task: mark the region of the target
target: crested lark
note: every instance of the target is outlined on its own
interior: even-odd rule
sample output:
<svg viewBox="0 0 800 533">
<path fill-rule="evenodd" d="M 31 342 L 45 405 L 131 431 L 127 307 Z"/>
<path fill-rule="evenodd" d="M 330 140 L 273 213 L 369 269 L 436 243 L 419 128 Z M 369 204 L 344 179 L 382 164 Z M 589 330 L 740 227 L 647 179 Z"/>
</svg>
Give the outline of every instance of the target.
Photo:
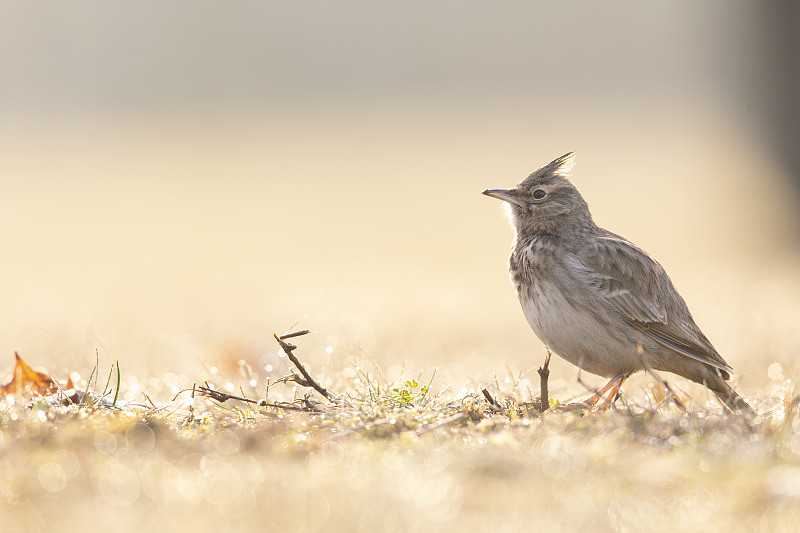
<svg viewBox="0 0 800 533">
<path fill-rule="evenodd" d="M 661 265 L 633 243 L 596 225 L 582 196 L 567 178 L 575 157 L 570 152 L 534 172 L 512 189 L 490 189 L 482 194 L 505 201 L 515 234 L 509 261 L 509 271 L 527 321 L 540 340 L 561 357 L 582 369 L 612 379 L 587 401 L 591 406 L 607 393 L 606 407 L 616 399 L 621 385 L 632 373 L 647 369 L 668 371 L 705 385 L 729 408 L 752 413 L 752 408 L 726 383 L 732 370 L 694 322 L 687 306 Z"/>
</svg>

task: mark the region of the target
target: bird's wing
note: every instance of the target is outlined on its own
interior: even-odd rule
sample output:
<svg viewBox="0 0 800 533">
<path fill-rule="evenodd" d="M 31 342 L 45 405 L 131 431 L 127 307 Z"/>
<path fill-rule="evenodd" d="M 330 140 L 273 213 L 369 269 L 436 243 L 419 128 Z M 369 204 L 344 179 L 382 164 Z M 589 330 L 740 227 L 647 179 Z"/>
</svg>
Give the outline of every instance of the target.
<svg viewBox="0 0 800 533">
<path fill-rule="evenodd" d="M 733 371 L 711 345 L 693 321 L 685 303 L 675 289 L 663 268 L 644 251 L 619 236 L 609 234 L 595 240 L 592 245 L 582 250 L 576 257 L 579 275 L 596 293 L 607 300 L 623 317 L 628 323 L 664 346 L 693 359 L 728 372 Z"/>
</svg>

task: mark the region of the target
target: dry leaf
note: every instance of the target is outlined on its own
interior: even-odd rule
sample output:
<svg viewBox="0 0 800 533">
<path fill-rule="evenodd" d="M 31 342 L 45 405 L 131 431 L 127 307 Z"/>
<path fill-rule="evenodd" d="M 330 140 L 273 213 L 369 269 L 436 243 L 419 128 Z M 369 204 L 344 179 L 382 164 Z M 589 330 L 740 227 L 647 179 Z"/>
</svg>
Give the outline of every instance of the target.
<svg viewBox="0 0 800 533">
<path fill-rule="evenodd" d="M 38 395 L 43 396 L 57 392 L 59 388 L 55 381 L 46 373 L 35 371 L 22 360 L 18 353 L 15 352 L 16 364 L 11 382 L 6 385 L 0 385 L 0 396 L 12 394 L 15 395 Z"/>
</svg>

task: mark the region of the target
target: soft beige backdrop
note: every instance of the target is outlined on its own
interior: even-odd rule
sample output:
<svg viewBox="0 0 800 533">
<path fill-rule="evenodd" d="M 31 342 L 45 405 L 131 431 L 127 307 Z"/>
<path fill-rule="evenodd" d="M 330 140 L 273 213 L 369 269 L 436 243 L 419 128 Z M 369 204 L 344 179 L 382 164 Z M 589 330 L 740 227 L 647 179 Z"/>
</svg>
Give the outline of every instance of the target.
<svg viewBox="0 0 800 533">
<path fill-rule="evenodd" d="M 404 359 L 412 373 L 438 371 L 439 384 L 483 383 L 540 365 L 545 351 L 526 325 L 506 276 L 505 261 L 512 235 L 498 202 L 479 195 L 484 188 L 508 186 L 567 150 L 579 153 L 573 180 L 586 197 L 598 223 L 635 241 L 663 263 L 711 340 L 738 371 L 745 391 L 758 392 L 768 383 L 767 368 L 776 361 L 791 375 L 798 350 L 798 203 L 789 166 L 779 157 L 766 108 L 773 88 L 762 69 L 770 50 L 749 4 L 710 3 L 700 12 L 689 1 L 670 7 L 636 6 L 632 24 L 621 23 L 613 11 L 631 9 L 626 2 L 596 11 L 516 4 L 486 14 L 479 4 L 361 8 L 357 4 L 253 7 L 244 12 L 209 5 L 119 7 L 97 14 L 91 2 L 64 19 L 16 3 L 5 16 L 0 134 L 0 374 L 10 373 L 14 351 L 57 374 L 92 367 L 97 349 L 104 365 L 119 357 L 124 372 L 140 379 L 178 373 L 179 386 L 207 378 L 210 365 L 222 368 L 232 377 L 241 358 L 261 372 L 276 360 L 272 336 L 298 320 L 315 334 L 302 342 L 302 355 L 317 368 L 342 369 L 354 354 L 373 359 L 395 376 Z M 576 392 L 574 368 L 554 362 L 554 383 Z M 287 368 L 273 364 L 273 378 Z"/>
</svg>

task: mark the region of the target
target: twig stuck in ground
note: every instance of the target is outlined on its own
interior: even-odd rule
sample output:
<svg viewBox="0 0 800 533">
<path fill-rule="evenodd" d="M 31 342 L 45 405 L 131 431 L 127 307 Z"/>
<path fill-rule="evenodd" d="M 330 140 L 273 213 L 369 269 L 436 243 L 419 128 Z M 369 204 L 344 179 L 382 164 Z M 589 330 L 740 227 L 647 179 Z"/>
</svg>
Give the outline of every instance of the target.
<svg viewBox="0 0 800 533">
<path fill-rule="evenodd" d="M 288 343 L 283 340 L 285 338 L 294 337 L 309 332 L 307 330 L 292 334 L 288 334 L 280 337 L 276 334 L 272 334 L 288 357 L 301 373 L 303 378 L 295 377 L 295 381 L 302 386 L 311 387 L 330 401 L 334 401 L 334 396 L 325 388 L 323 387 L 311 376 L 293 353 L 297 346 Z"/>
<path fill-rule="evenodd" d="M 549 407 L 549 398 L 548 381 L 550 372 L 549 369 L 549 365 L 551 358 L 551 353 L 548 347 L 547 351 L 547 355 L 543 366 L 538 369 L 537 371 L 540 377 L 540 412 L 546 411 Z"/>
<path fill-rule="evenodd" d="M 492 396 L 487 389 L 488 388 L 483 388 L 482 391 L 483 395 L 489 403 L 492 408 L 501 412 L 504 411 L 502 407 Z"/>
</svg>

